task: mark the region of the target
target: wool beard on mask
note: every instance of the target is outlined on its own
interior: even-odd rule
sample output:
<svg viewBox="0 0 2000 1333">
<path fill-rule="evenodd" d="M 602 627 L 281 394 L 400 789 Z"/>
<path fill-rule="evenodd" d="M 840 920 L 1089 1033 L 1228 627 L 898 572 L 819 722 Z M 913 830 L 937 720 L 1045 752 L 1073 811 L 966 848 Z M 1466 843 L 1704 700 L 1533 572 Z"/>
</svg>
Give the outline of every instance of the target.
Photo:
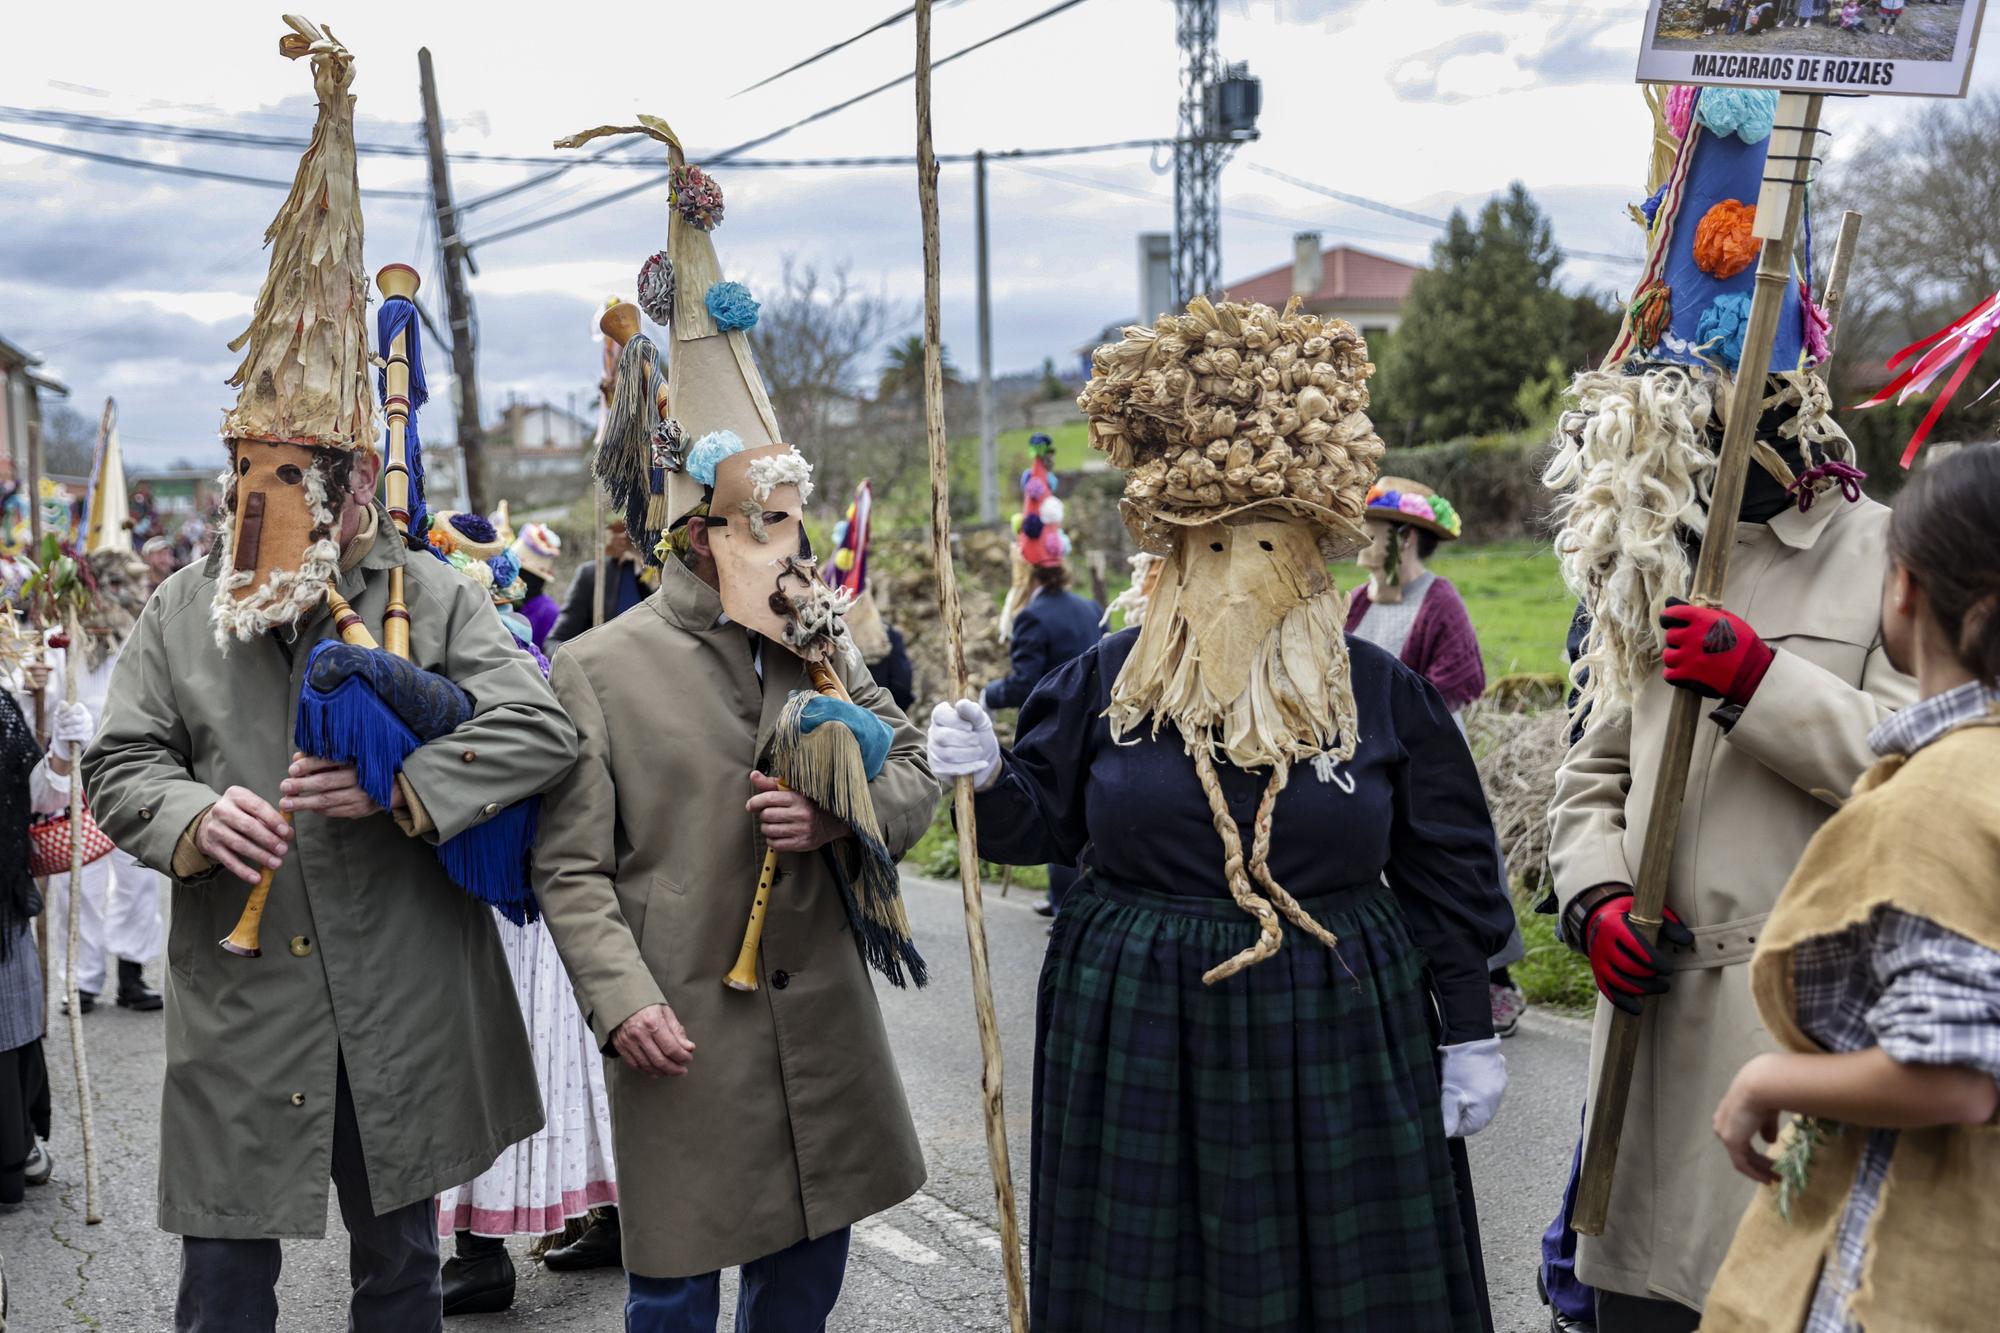
<svg viewBox="0 0 2000 1333">
<path fill-rule="evenodd" d="M 1164 562 L 1137 641 L 1114 686 L 1107 718 L 1115 741 L 1173 723 L 1193 759 L 1224 854 L 1224 874 L 1233 899 L 1260 924 L 1259 940 L 1203 975 L 1210 985 L 1273 955 L 1283 942 L 1279 913 L 1332 949 L 1338 941 L 1277 882 L 1267 867 L 1273 812 L 1295 761 L 1310 760 L 1320 781 L 1333 781 L 1335 766 L 1355 753 L 1357 718 L 1344 631 L 1348 600 L 1329 580 L 1315 531 L 1304 522 L 1252 519 L 1186 530 Z M 1214 770 L 1217 756 L 1243 769 L 1271 769 L 1247 854 Z"/>
<path fill-rule="evenodd" d="M 1295 521 L 1254 520 L 1189 529 L 1164 561 L 1137 642 L 1113 689 L 1108 716 L 1115 739 L 1174 723 L 1188 746 L 1249 770 L 1309 760 L 1343 761 L 1354 753 L 1355 715 L 1344 632 L 1346 597 L 1330 582 L 1311 527 Z"/>
<path fill-rule="evenodd" d="M 294 626 L 322 603 L 339 570 L 340 549 L 334 533 L 341 502 L 332 475 L 335 461 L 327 452 L 302 445 L 239 440 L 232 445 L 232 468 L 227 481 L 227 515 L 218 538 L 227 562 L 211 603 L 211 620 L 217 644 L 226 651 L 232 641 L 247 642 L 270 630 Z"/>
</svg>

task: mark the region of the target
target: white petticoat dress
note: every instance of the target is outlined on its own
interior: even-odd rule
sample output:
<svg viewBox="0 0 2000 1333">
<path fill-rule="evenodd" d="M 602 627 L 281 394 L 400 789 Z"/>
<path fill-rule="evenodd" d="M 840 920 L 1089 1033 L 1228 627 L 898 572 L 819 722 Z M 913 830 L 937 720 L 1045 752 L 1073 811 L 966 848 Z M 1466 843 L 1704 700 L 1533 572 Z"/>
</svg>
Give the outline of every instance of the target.
<svg viewBox="0 0 2000 1333">
<path fill-rule="evenodd" d="M 516 988 L 547 1118 L 542 1130 L 505 1150 L 489 1169 L 469 1184 L 446 1190 L 438 1196 L 439 1236 L 463 1229 L 487 1237 L 540 1236 L 562 1231 L 567 1221 L 601 1205 L 615 1205 L 618 1197 L 608 1101 L 601 1058 L 546 925 L 540 920 L 522 928 L 496 915 L 496 925 Z"/>
</svg>

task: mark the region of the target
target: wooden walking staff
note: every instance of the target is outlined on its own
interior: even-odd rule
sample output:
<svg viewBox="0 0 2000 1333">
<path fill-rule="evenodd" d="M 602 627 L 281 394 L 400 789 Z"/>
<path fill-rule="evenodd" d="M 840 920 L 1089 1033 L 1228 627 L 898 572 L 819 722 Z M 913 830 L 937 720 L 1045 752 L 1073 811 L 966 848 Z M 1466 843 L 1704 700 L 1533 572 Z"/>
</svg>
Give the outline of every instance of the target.
<svg viewBox="0 0 2000 1333">
<path fill-rule="evenodd" d="M 1820 96 L 1787 92 L 1780 94 L 1752 231 L 1762 242 L 1744 346 L 1734 381 L 1709 511 L 1689 598 L 1695 605 L 1720 605 L 1779 318 L 1793 288 L 1792 254 L 1822 110 Z M 1642 1025 L 1649 1008 L 1636 1017 L 1614 1008 L 1589 1115 L 1573 1218 L 1576 1232 L 1594 1237 L 1604 1232 Z M 1629 921 L 1651 943 L 1659 930 L 1700 714 L 1707 701 L 1690 690 L 1675 689 L 1672 696 L 1664 744 Z"/>
<path fill-rule="evenodd" d="M 952 699 L 969 697 L 960 601 L 950 547 L 949 472 L 943 410 L 938 173 L 931 127 L 931 1 L 917 0 L 915 80 L 919 183 L 924 263 L 925 404 L 931 480 L 931 540 L 941 625 L 946 635 Z M 952 785 L 972 986 L 983 1060 L 984 1122 L 1000 1220 L 1001 1248 L 1012 1333 L 1026 1333 L 1027 1299 L 1004 1113 L 1002 1049 L 992 994 L 979 872 L 972 778 L 959 776 Z"/>
<path fill-rule="evenodd" d="M 98 1201 L 93 1108 L 78 982 L 78 957 L 83 859 L 83 793 L 77 753 L 73 753 L 70 761 L 68 810 L 70 841 L 66 959 L 66 1006 L 77 1088 L 85 1180 L 86 1224 L 95 1225 L 103 1221 Z M 64 703 L 74 706 L 78 701 L 78 661 L 83 640 L 77 612 L 73 604 L 66 609 L 65 628 L 70 646 L 64 651 Z"/>
</svg>

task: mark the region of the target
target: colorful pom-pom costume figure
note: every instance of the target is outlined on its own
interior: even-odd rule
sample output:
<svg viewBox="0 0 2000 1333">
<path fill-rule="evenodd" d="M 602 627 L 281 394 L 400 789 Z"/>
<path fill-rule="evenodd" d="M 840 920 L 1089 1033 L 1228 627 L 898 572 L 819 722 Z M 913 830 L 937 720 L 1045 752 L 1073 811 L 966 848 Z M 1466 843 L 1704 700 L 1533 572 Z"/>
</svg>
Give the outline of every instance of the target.
<svg viewBox="0 0 2000 1333">
<path fill-rule="evenodd" d="M 838 1294 L 850 1227 L 914 1194 L 926 1172 L 870 977 L 921 987 L 926 976 L 897 887 L 895 862 L 928 828 L 939 790 L 924 760 L 922 738 L 871 675 L 844 620 L 865 571 L 865 513 L 849 518 L 853 557 L 825 571 L 805 534 L 814 470 L 782 432 L 746 334 L 756 310 L 748 289 L 722 280 L 714 238 L 724 221 L 721 185 L 685 160 L 678 137 L 657 117 L 640 116 L 643 132 L 667 148 L 671 193 L 664 260 L 649 260 L 636 293 L 650 309 L 669 303 L 670 383 L 657 376 L 657 356 L 626 347 L 596 470 L 628 513 L 641 512 L 660 586 L 643 605 L 559 646 L 550 673 L 557 696 L 580 724 L 581 759 L 548 795 L 534 871 L 546 917 L 607 1063 L 617 1157 L 629 1329 L 684 1328 L 672 1313 L 714 1304 L 719 1269 L 740 1266 L 746 1302 L 781 1291 L 790 1327 L 820 1327 Z"/>
<path fill-rule="evenodd" d="M 1889 511 L 1866 497 L 1814 360 L 1826 347 L 1826 322 L 1807 284 L 1813 233 L 1809 216 L 1767 364 L 1746 365 L 1745 334 L 1760 248 L 1749 227 L 1771 144 L 1777 93 L 1725 88 L 1656 89 L 1653 177 L 1634 186 L 1660 194 L 1631 311 L 1603 366 L 1578 376 L 1544 481 L 1557 494 L 1555 555 L 1579 604 L 1573 633 L 1573 746 L 1559 769 L 1551 817 L 1551 864 L 1563 938 L 1590 958 L 1603 1000 L 1592 1056 L 1595 1077 L 1613 1007 L 1645 1013 L 1604 1234 L 1576 1239 L 1575 1275 L 1593 1291 L 1567 1289 L 1551 1269 L 1544 1280 L 1568 1315 L 1692 1328 L 1751 1187 L 1710 1143 L 1709 1117 L 1737 1068 L 1768 1046 L 1744 974 L 1764 920 L 1803 848 L 1872 759 L 1868 731 L 1911 696 L 1911 683 L 1883 655 L 1877 627 Z M 1677 690 L 1705 696 L 1666 891 L 1667 924 L 1651 953 L 1628 923 Z M 1740 376 L 1756 375 L 1765 387 L 1720 604 L 1688 606 L 1717 470 L 1725 414 Z"/>
</svg>

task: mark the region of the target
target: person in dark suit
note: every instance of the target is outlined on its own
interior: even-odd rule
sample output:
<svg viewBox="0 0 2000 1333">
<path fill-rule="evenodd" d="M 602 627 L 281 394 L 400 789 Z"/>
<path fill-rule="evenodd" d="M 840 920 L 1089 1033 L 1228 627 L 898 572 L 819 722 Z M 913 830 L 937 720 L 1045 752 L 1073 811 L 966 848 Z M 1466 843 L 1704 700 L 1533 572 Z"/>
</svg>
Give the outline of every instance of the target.
<svg viewBox="0 0 2000 1333">
<path fill-rule="evenodd" d="M 989 712 L 1004 708 L 1020 708 L 1044 677 L 1093 648 L 1102 636 L 1102 609 L 1098 603 L 1068 590 L 1069 572 L 1059 557 L 1053 563 L 1033 565 L 1028 598 L 1016 614 L 1011 629 L 1009 675 L 986 685 L 981 701 Z M 1035 909 L 1042 915 L 1053 915 L 1078 874 L 1074 866 L 1048 865 L 1049 897 Z"/>
<path fill-rule="evenodd" d="M 640 555 L 627 534 L 623 519 L 610 522 L 604 553 L 613 566 L 614 580 L 606 588 L 604 618 L 607 622 L 644 600 L 657 584 L 657 579 L 649 579 Z M 577 637 L 592 628 L 597 561 L 586 561 L 577 568 L 556 623 L 547 636 L 546 650 L 551 656 L 560 642 Z"/>
<path fill-rule="evenodd" d="M 913 665 L 908 655 L 906 642 L 901 632 L 891 627 L 885 627 L 888 644 L 887 652 L 881 658 L 867 660 L 868 670 L 875 683 L 887 691 L 897 706 L 907 714 L 915 701 Z"/>
</svg>

